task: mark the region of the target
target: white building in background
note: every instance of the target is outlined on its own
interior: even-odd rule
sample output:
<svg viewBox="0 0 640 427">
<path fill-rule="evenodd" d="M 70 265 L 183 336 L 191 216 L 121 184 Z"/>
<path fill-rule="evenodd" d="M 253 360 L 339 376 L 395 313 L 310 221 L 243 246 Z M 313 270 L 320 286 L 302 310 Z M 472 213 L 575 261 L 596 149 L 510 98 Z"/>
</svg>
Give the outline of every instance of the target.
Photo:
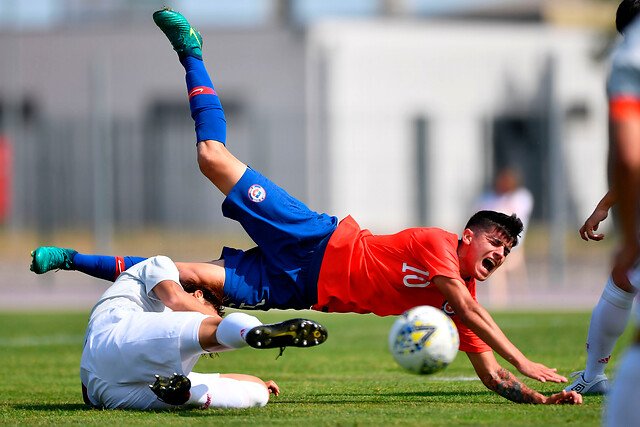
<svg viewBox="0 0 640 427">
<path fill-rule="evenodd" d="M 606 189 L 605 155 L 607 150 L 605 65 L 594 59 L 601 42 L 597 33 L 532 25 L 431 22 L 338 21 L 318 23 L 308 34 L 307 62 L 308 112 L 308 201 L 313 207 L 341 216 L 351 213 L 362 225 L 384 233 L 424 222 L 456 230 L 464 225 L 474 200 L 488 182 L 498 162 L 514 161 L 523 166 L 526 180 L 535 194 L 539 217 L 562 221 L 587 215 Z"/>
</svg>

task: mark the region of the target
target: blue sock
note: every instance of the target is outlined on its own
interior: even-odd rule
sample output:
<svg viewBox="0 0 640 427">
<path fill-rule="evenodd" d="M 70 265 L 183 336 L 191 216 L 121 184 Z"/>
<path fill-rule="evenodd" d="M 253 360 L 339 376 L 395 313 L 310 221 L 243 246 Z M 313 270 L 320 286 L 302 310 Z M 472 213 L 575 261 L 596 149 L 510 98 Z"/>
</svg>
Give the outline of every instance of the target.
<svg viewBox="0 0 640 427">
<path fill-rule="evenodd" d="M 214 140 L 225 144 L 226 140 L 226 121 L 220 100 L 216 93 L 212 82 L 208 74 L 203 61 L 191 56 L 186 56 L 180 59 L 180 60 L 186 71 L 186 81 L 188 92 L 191 115 L 195 123 L 195 129 L 198 142 L 206 140 Z"/>
<path fill-rule="evenodd" d="M 145 260 L 147 258 L 126 256 L 126 257 L 102 255 L 90 255 L 78 253 L 73 257 L 73 266 L 76 271 L 82 272 L 91 276 L 110 281 L 115 281 L 122 272 L 134 265 Z"/>
</svg>

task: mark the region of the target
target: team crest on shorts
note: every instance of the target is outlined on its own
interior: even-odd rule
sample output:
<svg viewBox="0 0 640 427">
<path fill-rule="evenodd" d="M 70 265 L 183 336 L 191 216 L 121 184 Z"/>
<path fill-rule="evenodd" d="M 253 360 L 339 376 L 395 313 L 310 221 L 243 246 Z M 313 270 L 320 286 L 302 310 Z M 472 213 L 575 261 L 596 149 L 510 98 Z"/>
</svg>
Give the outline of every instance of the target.
<svg viewBox="0 0 640 427">
<path fill-rule="evenodd" d="M 266 197 L 266 192 L 263 187 L 257 184 L 254 184 L 249 188 L 248 193 L 249 198 L 254 202 L 258 203 L 263 201 Z"/>
</svg>

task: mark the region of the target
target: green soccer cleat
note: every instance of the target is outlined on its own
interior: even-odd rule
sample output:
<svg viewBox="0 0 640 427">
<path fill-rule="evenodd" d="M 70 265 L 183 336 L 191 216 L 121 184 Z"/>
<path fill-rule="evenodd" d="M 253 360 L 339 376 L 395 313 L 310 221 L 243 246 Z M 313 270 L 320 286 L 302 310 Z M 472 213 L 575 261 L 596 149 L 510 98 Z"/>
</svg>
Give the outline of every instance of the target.
<svg viewBox="0 0 640 427">
<path fill-rule="evenodd" d="M 260 349 L 294 347 L 311 347 L 321 344 L 326 341 L 328 334 L 326 328 L 320 324 L 311 320 L 305 319 L 293 319 L 272 324 L 265 324 L 257 326 L 248 331 L 245 336 L 245 340 L 249 346 Z"/>
<path fill-rule="evenodd" d="M 201 34 L 191 26 L 185 17 L 179 13 L 169 8 L 165 8 L 157 11 L 153 14 L 153 19 L 157 26 L 162 30 L 169 40 L 180 58 L 187 56 L 191 56 L 201 60 L 202 58 L 202 48 L 203 40 Z"/>
<path fill-rule="evenodd" d="M 149 385 L 149 387 L 158 398 L 159 400 L 172 405 L 182 405 L 186 403 L 190 397 L 191 382 L 186 376 L 175 373 L 170 377 L 166 377 L 158 375 L 155 375 L 155 382 Z"/>
<path fill-rule="evenodd" d="M 68 248 L 50 247 L 39 247 L 31 252 L 32 261 L 29 269 L 37 274 L 42 274 L 55 269 L 70 270 L 74 270 L 73 259 L 77 252 L 77 251 Z"/>
</svg>

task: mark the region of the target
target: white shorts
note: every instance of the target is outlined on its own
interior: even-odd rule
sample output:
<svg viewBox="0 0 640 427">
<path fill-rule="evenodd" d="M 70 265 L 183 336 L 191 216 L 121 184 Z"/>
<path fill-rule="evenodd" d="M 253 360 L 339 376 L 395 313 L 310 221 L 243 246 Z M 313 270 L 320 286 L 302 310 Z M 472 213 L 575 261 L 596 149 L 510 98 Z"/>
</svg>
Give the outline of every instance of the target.
<svg viewBox="0 0 640 427">
<path fill-rule="evenodd" d="M 88 397 L 94 405 L 109 408 L 120 408 L 143 409 L 164 408 L 170 405 L 160 402 L 147 385 L 153 383 L 155 374 L 169 376 L 174 373 L 188 374 L 204 351 L 199 344 L 198 334 L 201 323 L 208 316 L 195 312 L 145 312 L 116 308 L 105 312 L 93 319 L 88 328 L 81 363 L 81 381 L 87 388 Z"/>
<path fill-rule="evenodd" d="M 637 263 L 636 265 L 637 266 L 630 270 L 627 275 L 630 282 L 636 290 L 640 292 L 640 267 Z M 639 304 L 636 297 L 636 304 L 634 304 L 634 315 L 633 319 L 636 325 L 636 327 L 640 328 L 640 302 Z"/>
</svg>

